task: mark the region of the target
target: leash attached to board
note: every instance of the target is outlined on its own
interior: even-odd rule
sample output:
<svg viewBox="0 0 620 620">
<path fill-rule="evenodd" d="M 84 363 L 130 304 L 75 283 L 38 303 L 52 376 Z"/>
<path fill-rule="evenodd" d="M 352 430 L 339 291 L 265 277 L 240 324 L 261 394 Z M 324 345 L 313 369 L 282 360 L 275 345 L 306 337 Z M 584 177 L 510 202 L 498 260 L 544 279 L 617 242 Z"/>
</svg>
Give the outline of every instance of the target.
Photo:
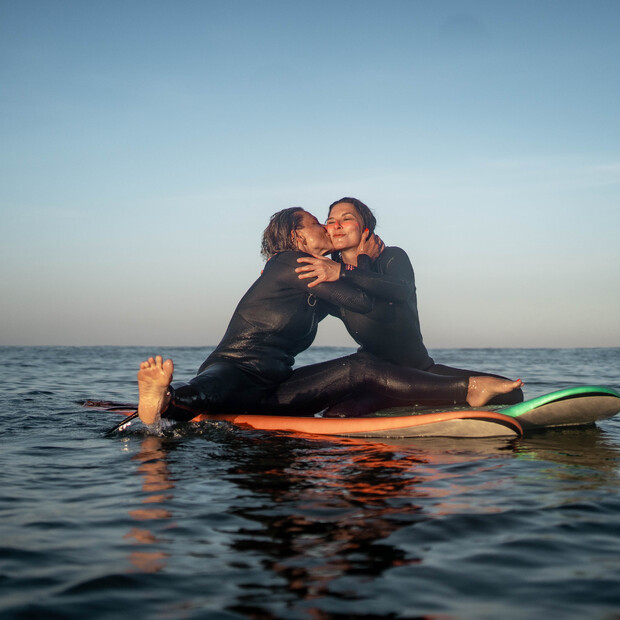
<svg viewBox="0 0 620 620">
<path fill-rule="evenodd" d="M 131 424 L 131 421 L 138 417 L 138 410 L 126 417 L 119 423 L 105 433 L 106 437 L 111 435 L 118 431 L 121 431 Z"/>
</svg>

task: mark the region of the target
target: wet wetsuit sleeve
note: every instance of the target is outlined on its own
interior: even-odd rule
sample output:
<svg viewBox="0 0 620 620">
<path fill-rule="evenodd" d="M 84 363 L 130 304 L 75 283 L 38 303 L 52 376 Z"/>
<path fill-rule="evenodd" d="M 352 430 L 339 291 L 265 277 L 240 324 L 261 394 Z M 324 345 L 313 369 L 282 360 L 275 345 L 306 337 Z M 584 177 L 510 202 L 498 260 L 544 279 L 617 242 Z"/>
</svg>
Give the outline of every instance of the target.
<svg viewBox="0 0 620 620">
<path fill-rule="evenodd" d="M 341 280 L 349 281 L 371 295 L 395 302 L 403 302 L 407 300 L 414 286 L 414 274 L 412 265 L 405 251 L 397 247 L 390 247 L 385 249 L 383 253 L 377 260 L 380 265 L 380 273 L 371 269 L 371 262 L 368 256 L 362 254 L 358 258 L 358 267 L 343 265 L 341 272 Z"/>
<path fill-rule="evenodd" d="M 299 252 L 285 252 L 278 256 L 278 262 L 287 269 L 286 277 L 291 286 L 305 291 L 319 299 L 328 303 L 357 313 L 364 314 L 370 312 L 373 306 L 372 296 L 367 292 L 357 287 L 353 281 L 347 281 L 341 278 L 339 281 L 322 283 L 309 289 L 307 281 L 299 279 L 295 270 L 299 265 L 297 258 L 310 255 Z"/>
</svg>

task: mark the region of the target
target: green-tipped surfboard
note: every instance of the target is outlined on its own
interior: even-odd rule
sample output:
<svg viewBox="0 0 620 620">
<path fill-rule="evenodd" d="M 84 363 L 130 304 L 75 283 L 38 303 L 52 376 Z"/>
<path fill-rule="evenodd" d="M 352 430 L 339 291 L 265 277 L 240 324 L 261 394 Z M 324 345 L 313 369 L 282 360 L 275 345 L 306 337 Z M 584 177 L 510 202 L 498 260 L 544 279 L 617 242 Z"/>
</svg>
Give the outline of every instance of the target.
<svg viewBox="0 0 620 620">
<path fill-rule="evenodd" d="M 598 421 L 610 418 L 620 412 L 620 393 L 610 388 L 599 386 L 579 386 L 560 390 L 503 408 L 497 408 L 498 412 L 518 420 L 523 428 L 524 432 L 552 427 L 589 425 Z"/>
</svg>

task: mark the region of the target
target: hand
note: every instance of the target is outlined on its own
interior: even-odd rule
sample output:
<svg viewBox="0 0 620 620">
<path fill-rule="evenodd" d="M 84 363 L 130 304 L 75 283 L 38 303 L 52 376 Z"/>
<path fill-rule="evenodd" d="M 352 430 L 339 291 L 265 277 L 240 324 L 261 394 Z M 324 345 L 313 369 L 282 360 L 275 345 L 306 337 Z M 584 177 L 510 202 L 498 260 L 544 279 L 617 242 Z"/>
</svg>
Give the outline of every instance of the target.
<svg viewBox="0 0 620 620">
<path fill-rule="evenodd" d="M 383 241 L 376 234 L 368 232 L 367 228 L 363 234 L 357 249 L 357 256 L 364 254 L 368 256 L 371 260 L 375 260 L 382 252 L 385 248 Z"/>
<path fill-rule="evenodd" d="M 333 282 L 338 280 L 340 276 L 341 264 L 334 261 L 327 257 L 313 255 L 313 257 L 301 257 L 296 260 L 300 263 L 309 263 L 305 266 L 299 267 L 295 269 L 299 279 L 317 278 L 308 284 L 309 289 L 323 282 Z"/>
</svg>

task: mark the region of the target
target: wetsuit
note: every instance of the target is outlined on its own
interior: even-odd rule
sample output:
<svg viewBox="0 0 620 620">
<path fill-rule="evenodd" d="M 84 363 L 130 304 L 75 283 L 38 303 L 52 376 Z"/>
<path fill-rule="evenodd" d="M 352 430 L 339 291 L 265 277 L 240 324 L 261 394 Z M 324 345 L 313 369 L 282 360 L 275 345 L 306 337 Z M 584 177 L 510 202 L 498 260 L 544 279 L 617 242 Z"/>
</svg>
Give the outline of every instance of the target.
<svg viewBox="0 0 620 620">
<path fill-rule="evenodd" d="M 396 364 L 424 370 L 430 373 L 444 376 L 465 377 L 488 375 L 482 372 L 456 368 L 434 363 L 423 342 L 418 312 L 414 270 L 406 252 L 398 247 L 386 247 L 379 257 L 373 261 L 366 255 L 358 256 L 358 267 L 342 264 L 340 281 L 348 281 L 374 297 L 373 310 L 361 314 L 350 308 L 339 307 L 334 314 L 342 319 L 349 333 L 360 346 L 360 350 Z M 512 404 L 523 400 L 522 390 L 518 389 L 507 394 L 495 397 L 490 404 Z M 394 403 L 381 402 L 383 406 L 393 406 Z M 499 375 L 490 375 L 503 378 Z"/>
<path fill-rule="evenodd" d="M 174 383 L 171 387 L 171 404 L 163 416 L 180 420 L 189 419 L 198 412 L 225 413 L 312 413 L 356 393 L 377 393 L 401 399 L 434 400 L 440 392 L 450 402 L 464 402 L 467 392 L 467 382 L 449 377 L 434 377 L 410 368 L 399 368 L 366 353 L 346 357 L 293 370 L 295 356 L 310 346 L 316 334 L 318 322 L 328 314 L 328 309 L 336 307 L 362 315 L 372 309 L 372 299 L 368 294 L 346 281 L 320 284 L 310 289 L 295 271 L 297 259 L 308 254 L 288 251 L 277 254 L 268 261 L 261 275 L 239 302 L 221 342 L 201 366 L 196 377 L 183 384 Z"/>
<path fill-rule="evenodd" d="M 434 363 L 423 342 L 418 313 L 414 270 L 408 256 L 400 247 L 387 247 L 374 262 L 366 255 L 358 256 L 358 268 L 343 264 L 340 281 L 348 281 L 374 297 L 374 301 L 372 311 L 361 314 L 350 308 L 340 307 L 337 314 L 341 318 L 350 334 L 357 343 L 361 345 L 360 349 L 394 363 L 424 370 L 428 370 Z"/>
</svg>

